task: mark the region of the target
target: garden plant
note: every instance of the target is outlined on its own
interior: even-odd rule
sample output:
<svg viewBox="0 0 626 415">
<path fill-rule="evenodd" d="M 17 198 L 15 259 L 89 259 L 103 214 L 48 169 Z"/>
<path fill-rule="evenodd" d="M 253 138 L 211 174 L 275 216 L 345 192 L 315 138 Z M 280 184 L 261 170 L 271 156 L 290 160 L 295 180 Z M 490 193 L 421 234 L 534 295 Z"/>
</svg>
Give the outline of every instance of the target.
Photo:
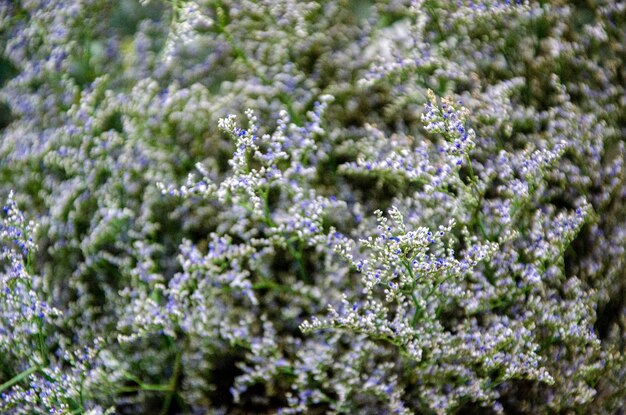
<svg viewBox="0 0 626 415">
<path fill-rule="evenodd" d="M 319 0 L 0 0 L 0 200 L 0 414 L 225 414 L 625 414 L 626 399 L 626 0 Z"/>
</svg>

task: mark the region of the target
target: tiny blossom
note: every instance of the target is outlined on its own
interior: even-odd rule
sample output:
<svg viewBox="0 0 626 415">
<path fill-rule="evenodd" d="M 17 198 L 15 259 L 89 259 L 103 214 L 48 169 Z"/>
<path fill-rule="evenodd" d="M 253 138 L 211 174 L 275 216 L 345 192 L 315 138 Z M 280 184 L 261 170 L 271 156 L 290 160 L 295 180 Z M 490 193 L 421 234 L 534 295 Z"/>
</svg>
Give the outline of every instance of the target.
<svg viewBox="0 0 626 415">
<path fill-rule="evenodd" d="M 397 135 L 389 138 L 385 137 L 384 133 L 373 126 L 366 125 L 365 132 L 369 134 L 368 140 L 361 143 L 363 154 L 360 154 L 355 162 L 346 163 L 340 167 L 345 174 L 363 174 L 368 175 L 375 174 L 385 177 L 404 177 L 410 181 L 427 182 L 436 169 L 429 159 L 429 152 L 428 143 L 424 142 L 412 149 L 412 143 L 415 139 L 408 136 Z"/>
<path fill-rule="evenodd" d="M 428 132 L 442 134 L 446 140 L 440 149 L 441 152 L 445 153 L 454 164 L 459 165 L 463 164 L 463 157 L 474 147 L 475 133 L 473 129 L 467 127 L 467 123 L 469 112 L 465 107 L 456 108 L 462 102 L 455 103 L 450 99 L 446 98 L 442 99 L 440 105 L 433 91 L 429 89 L 428 94 L 429 100 L 425 107 L 425 111 L 422 115 L 422 120 Z"/>
<path fill-rule="evenodd" d="M 26 222 L 24 215 L 18 208 L 11 191 L 6 204 L 3 210 L 0 239 L 3 243 L 2 254 L 4 268 L 0 276 L 0 293 L 2 317 L 0 321 L 0 349 L 6 354 L 7 358 L 13 360 L 21 372 L 4 384 L 0 402 L 0 410 L 18 414 L 37 413 L 53 413 L 64 414 L 71 410 L 71 402 L 77 399 L 85 379 L 97 355 L 96 348 L 85 348 L 84 352 L 77 351 L 70 356 L 67 351 L 62 358 L 69 366 L 69 370 L 51 359 L 45 338 L 49 328 L 53 326 L 62 313 L 41 299 L 41 277 L 31 272 L 24 258 L 32 256 L 37 246 L 32 238 L 37 227 L 33 221 Z M 20 383 L 21 379 L 28 380 L 28 383 Z M 20 247 L 18 252 L 11 245 Z"/>
</svg>

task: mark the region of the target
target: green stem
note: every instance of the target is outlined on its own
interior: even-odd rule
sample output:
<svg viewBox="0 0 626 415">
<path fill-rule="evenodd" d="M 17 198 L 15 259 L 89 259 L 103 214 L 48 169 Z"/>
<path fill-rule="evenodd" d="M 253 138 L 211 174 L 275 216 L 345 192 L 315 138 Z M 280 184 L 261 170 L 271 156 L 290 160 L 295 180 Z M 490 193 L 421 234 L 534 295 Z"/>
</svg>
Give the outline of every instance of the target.
<svg viewBox="0 0 626 415">
<path fill-rule="evenodd" d="M 278 292 L 296 293 L 293 289 L 287 286 L 276 283 L 276 282 L 265 279 L 259 282 L 253 284 L 252 289 L 257 290 L 267 289 Z"/>
<path fill-rule="evenodd" d="M 419 304 L 414 292 L 417 280 L 409 262 L 403 258 L 402 263 L 405 269 L 409 275 L 412 285 L 409 294 L 415 309 L 411 322 L 411 326 L 415 326 L 419 317 L 420 317 L 422 310 Z"/>
<path fill-rule="evenodd" d="M 410 297 L 415 307 L 414 315 L 413 316 L 411 321 L 411 325 L 414 327 L 417 323 L 417 321 L 421 314 L 422 310 L 422 309 L 419 305 L 416 297 L 414 293 L 411 293 Z"/>
<path fill-rule="evenodd" d="M 465 158 L 467 163 L 469 175 L 473 192 L 476 198 L 476 207 L 473 216 L 483 237 L 488 240 L 491 240 L 487 233 L 485 228 L 480 214 L 480 210 L 482 197 L 478 190 L 477 184 L 478 182 L 474 173 L 474 172 L 469 154 L 465 154 Z"/>
<path fill-rule="evenodd" d="M 127 393 L 132 392 L 149 391 L 154 392 L 170 392 L 171 390 L 170 385 L 148 384 L 143 384 L 138 386 L 122 387 L 116 388 L 117 392 Z"/>
<path fill-rule="evenodd" d="M 332 328 L 339 330 L 352 331 L 350 332 L 361 334 L 365 334 L 371 339 L 382 341 L 386 342 L 398 348 L 400 352 L 403 356 L 413 360 L 413 359 L 406 350 L 406 346 L 401 342 L 387 335 L 381 334 L 376 334 L 360 328 L 348 325 L 342 324 L 337 325 Z"/>
<path fill-rule="evenodd" d="M 38 366 L 34 366 L 20 373 L 1 385 L 0 386 L 0 393 L 8 388 L 9 388 L 23 380 L 32 374 L 38 371 L 41 368 Z"/>
<path fill-rule="evenodd" d="M 37 322 L 38 330 L 37 338 L 38 342 L 39 351 L 44 365 L 48 365 L 49 361 L 48 356 L 48 352 L 43 331 L 43 318 L 38 318 Z"/>
<path fill-rule="evenodd" d="M 267 225 L 271 227 L 275 227 L 276 225 L 272 218 L 271 217 L 271 213 L 269 207 L 269 186 L 266 186 L 261 192 L 261 194 L 263 198 L 263 204 L 264 218 Z"/>
<path fill-rule="evenodd" d="M 132 392 L 145 391 L 166 392 L 170 392 L 172 388 L 170 383 L 166 384 L 149 384 L 145 383 L 138 378 L 133 375 L 129 373 L 125 373 L 125 378 L 133 382 L 137 383 L 138 386 L 127 386 L 116 388 L 119 392 Z"/>
<path fill-rule="evenodd" d="M 176 392 L 177 385 L 181 370 L 182 352 L 178 351 L 175 358 L 174 369 L 172 376 L 169 382 L 169 391 L 166 397 L 160 414 L 165 415 L 167 414 L 173 398 Z"/>
<path fill-rule="evenodd" d="M 287 249 L 292 258 L 295 259 L 298 273 L 303 281 L 310 283 L 312 282 L 307 272 L 303 259 L 303 246 L 301 240 L 297 245 L 297 249 L 287 240 Z M 269 185 L 261 191 L 261 193 L 263 200 L 264 222 L 271 227 L 276 227 L 276 224 L 271 217 L 269 206 Z"/>
<path fill-rule="evenodd" d="M 80 410 L 81 414 L 83 412 L 85 408 L 84 397 L 84 389 L 85 375 L 84 373 L 81 377 L 81 381 L 79 391 Z"/>
<path fill-rule="evenodd" d="M 467 164 L 470 178 L 474 190 L 478 190 L 476 188 L 477 181 L 475 176 L 474 173 L 470 157 L 469 156 L 466 152 L 465 157 Z"/>
<path fill-rule="evenodd" d="M 303 281 L 310 283 L 312 282 L 308 274 L 304 265 L 303 256 L 303 251 L 302 244 L 303 243 L 299 242 L 297 251 L 291 244 L 287 244 L 287 247 L 290 254 L 296 261 L 296 265 L 297 267 L 298 273 Z"/>
<path fill-rule="evenodd" d="M 172 17 L 171 26 L 172 26 L 176 23 L 178 16 L 178 6 L 179 8 L 178 0 L 172 0 Z"/>
</svg>

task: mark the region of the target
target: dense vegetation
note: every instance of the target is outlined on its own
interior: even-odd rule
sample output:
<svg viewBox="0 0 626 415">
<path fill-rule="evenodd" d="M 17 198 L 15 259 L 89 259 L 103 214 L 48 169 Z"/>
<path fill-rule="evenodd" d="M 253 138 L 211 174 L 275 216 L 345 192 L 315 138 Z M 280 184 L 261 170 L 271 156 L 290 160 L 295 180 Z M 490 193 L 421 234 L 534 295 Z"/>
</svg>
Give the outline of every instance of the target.
<svg viewBox="0 0 626 415">
<path fill-rule="evenodd" d="M 125 1 L 91 0 L 0 0 L 0 196 L 6 201 L 0 224 L 0 413 L 7 414 L 457 414 L 622 413 L 626 395 L 626 183 L 624 173 L 626 126 L 626 4 L 625 0 L 547 1 L 446 0 L 324 1 L 269 0 Z"/>
</svg>

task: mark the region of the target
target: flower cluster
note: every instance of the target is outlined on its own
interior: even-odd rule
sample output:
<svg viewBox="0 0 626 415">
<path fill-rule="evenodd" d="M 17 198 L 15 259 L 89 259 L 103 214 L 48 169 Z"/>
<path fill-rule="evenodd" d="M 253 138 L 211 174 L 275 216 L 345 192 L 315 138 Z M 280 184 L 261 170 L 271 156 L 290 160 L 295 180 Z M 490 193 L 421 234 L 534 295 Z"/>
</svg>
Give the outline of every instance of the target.
<svg viewBox="0 0 626 415">
<path fill-rule="evenodd" d="M 0 3 L 0 195 L 7 200 L 0 223 L 0 412 L 14 414 L 195 413 L 371 414 L 474 413 L 619 413 L 626 397 L 622 385 L 626 372 L 626 329 L 623 270 L 626 260 L 625 96 L 626 4 L 623 0 L 573 2 L 467 0 L 307 1 L 285 0 L 120 0 L 37 0 Z"/>
<path fill-rule="evenodd" d="M 40 298 L 46 292 L 41 277 L 33 274 L 31 268 L 37 246 L 33 239 L 37 226 L 32 222 L 26 222 L 23 213 L 19 210 L 11 192 L 3 209 L 0 238 L 3 244 L 1 258 L 3 269 L 0 275 L 0 350 L 3 356 L 3 362 L 11 362 L 11 367 L 3 366 L 4 371 L 11 370 L 9 379 L 0 386 L 0 410 L 7 413 L 24 414 L 41 414 L 45 413 L 64 414 L 79 411 L 95 415 L 104 413 L 100 407 L 88 407 L 82 398 L 83 390 L 88 389 L 85 379 L 91 374 L 97 353 L 97 347 L 85 347 L 70 353 L 69 349 L 59 349 L 61 355 L 53 354 L 53 343 L 58 340 L 52 331 L 61 312 Z M 25 381 L 28 387 L 21 386 Z"/>
</svg>

